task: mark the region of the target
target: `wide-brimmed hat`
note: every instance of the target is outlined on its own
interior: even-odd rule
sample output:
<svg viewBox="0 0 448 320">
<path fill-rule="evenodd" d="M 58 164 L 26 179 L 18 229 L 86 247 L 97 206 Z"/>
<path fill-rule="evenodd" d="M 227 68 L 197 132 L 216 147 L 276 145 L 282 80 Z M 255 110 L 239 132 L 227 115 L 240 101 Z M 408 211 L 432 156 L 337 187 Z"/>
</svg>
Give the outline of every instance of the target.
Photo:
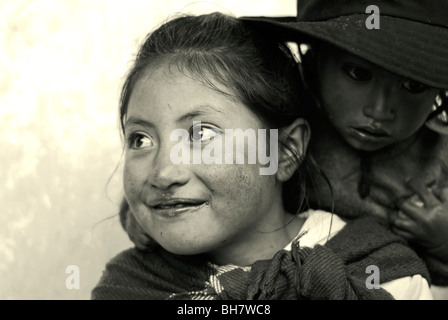
<svg viewBox="0 0 448 320">
<path fill-rule="evenodd" d="M 448 89 L 448 0 L 313 0 L 297 0 L 297 17 L 280 17 L 276 18 L 256 17 L 245 17 L 244 21 L 249 21 L 266 30 L 296 40 L 298 35 L 310 37 L 328 42 L 399 75 L 415 80 L 435 88 Z"/>
</svg>

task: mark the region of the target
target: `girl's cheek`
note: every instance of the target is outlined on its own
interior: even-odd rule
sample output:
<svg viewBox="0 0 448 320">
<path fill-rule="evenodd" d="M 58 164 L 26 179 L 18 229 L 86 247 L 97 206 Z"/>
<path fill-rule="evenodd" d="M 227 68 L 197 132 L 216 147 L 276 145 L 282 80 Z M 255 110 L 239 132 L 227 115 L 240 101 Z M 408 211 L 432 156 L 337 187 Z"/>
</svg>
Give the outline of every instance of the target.
<svg viewBox="0 0 448 320">
<path fill-rule="evenodd" d="M 255 165 L 237 164 L 222 164 L 220 165 L 209 165 L 202 169 L 202 179 L 209 190 L 211 190 L 214 196 L 226 198 L 231 202 L 237 199 L 244 199 L 248 200 L 258 193 L 257 189 L 261 187 L 259 171 L 259 166 Z M 267 176 L 261 176 L 264 178 Z"/>
<path fill-rule="evenodd" d="M 141 193 L 138 188 L 141 188 L 141 184 L 138 180 L 139 176 L 136 172 L 136 171 L 132 166 L 126 165 L 125 166 L 123 174 L 123 184 L 124 192 L 128 201 L 132 201 L 137 198 L 137 196 Z"/>
</svg>

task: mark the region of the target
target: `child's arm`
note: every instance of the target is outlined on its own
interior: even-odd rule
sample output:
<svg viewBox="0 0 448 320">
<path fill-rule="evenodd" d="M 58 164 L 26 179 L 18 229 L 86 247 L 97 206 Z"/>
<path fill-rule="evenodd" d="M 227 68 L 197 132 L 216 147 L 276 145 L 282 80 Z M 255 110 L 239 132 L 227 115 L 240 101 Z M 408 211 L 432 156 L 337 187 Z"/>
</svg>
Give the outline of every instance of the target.
<svg viewBox="0 0 448 320">
<path fill-rule="evenodd" d="M 424 187 L 411 186 L 417 194 L 403 202 L 397 215 L 391 218 L 392 230 L 396 233 L 424 250 L 424 258 L 432 274 L 437 274 L 437 278 L 443 278 L 442 283 L 448 285 L 448 187 L 444 187 L 440 192 Z"/>
</svg>

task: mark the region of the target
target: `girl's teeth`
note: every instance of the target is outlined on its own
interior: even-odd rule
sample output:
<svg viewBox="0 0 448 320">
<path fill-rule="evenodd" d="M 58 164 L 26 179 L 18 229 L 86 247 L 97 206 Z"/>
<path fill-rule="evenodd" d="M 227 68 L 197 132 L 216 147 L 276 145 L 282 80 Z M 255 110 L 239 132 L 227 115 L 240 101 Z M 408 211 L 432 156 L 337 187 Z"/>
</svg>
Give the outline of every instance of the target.
<svg viewBox="0 0 448 320">
<path fill-rule="evenodd" d="M 161 209 L 169 209 L 178 208 L 186 206 L 191 206 L 194 204 L 178 204 L 174 205 L 160 206 L 158 207 Z"/>
</svg>

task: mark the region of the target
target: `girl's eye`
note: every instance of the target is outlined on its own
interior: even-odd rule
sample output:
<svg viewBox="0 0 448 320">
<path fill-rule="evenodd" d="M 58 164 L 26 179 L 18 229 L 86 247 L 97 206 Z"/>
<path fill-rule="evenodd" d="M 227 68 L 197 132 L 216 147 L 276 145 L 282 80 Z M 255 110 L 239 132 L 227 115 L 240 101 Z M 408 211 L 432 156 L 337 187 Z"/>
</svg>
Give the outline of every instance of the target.
<svg viewBox="0 0 448 320">
<path fill-rule="evenodd" d="M 137 133 L 135 133 L 131 135 L 129 139 L 127 139 L 128 146 L 133 149 L 141 149 L 150 147 L 154 146 L 154 142 L 151 137 L 148 136 L 143 134 Z"/>
<path fill-rule="evenodd" d="M 412 80 L 408 80 L 402 84 L 403 89 L 404 89 L 410 92 L 410 93 L 417 94 L 422 93 L 428 90 L 429 88 L 429 87 L 419 82 Z"/>
<path fill-rule="evenodd" d="M 205 142 L 210 141 L 217 136 L 221 134 L 221 133 L 218 129 L 204 126 L 202 125 L 194 125 L 190 130 L 190 139 L 193 141 L 198 141 Z"/>
<path fill-rule="evenodd" d="M 370 70 L 363 68 L 358 67 L 351 65 L 344 65 L 343 69 L 350 77 L 357 81 L 368 81 L 372 79 L 372 74 Z"/>
</svg>

